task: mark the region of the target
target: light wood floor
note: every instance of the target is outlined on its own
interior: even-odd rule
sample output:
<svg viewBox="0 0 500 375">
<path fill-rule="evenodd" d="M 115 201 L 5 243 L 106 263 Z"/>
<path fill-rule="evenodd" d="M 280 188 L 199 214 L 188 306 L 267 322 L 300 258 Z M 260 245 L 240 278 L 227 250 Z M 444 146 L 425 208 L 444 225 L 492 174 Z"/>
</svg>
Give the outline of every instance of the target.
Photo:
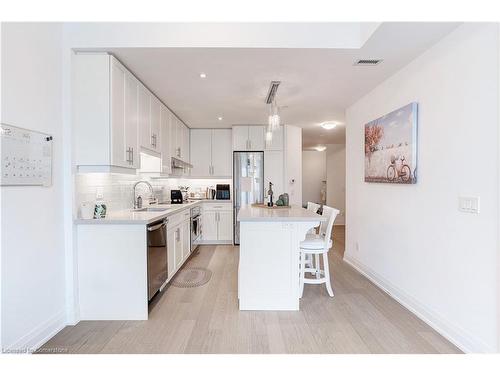
<svg viewBox="0 0 500 375">
<path fill-rule="evenodd" d="M 343 227 L 336 227 L 334 234 L 335 244 L 330 259 L 335 297 L 329 299 L 324 286 L 306 285 L 299 312 L 263 312 L 239 311 L 237 299 L 237 277 L 238 247 L 228 246 L 204 246 L 188 261 L 187 266 L 207 266 L 213 273 L 211 281 L 202 287 L 189 289 L 170 287 L 156 297 L 150 308 L 150 317 L 148 321 L 83 321 L 72 327 L 67 327 L 42 347 L 43 352 L 53 349 L 70 353 L 459 353 L 458 349 L 443 338 L 432 329 L 342 261 L 341 256 L 344 250 Z"/>
</svg>

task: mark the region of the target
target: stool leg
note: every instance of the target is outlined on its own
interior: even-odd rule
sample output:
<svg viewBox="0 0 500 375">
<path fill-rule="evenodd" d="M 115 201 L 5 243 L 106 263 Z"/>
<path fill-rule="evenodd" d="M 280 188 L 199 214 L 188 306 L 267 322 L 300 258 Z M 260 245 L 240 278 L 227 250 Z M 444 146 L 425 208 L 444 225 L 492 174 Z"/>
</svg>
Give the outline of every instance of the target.
<svg viewBox="0 0 500 375">
<path fill-rule="evenodd" d="M 321 267 L 320 266 L 320 258 L 319 254 L 315 254 L 314 257 L 315 257 L 315 261 L 316 265 L 315 264 L 316 274 L 316 278 L 319 279 L 321 275 L 320 274 Z"/>
<path fill-rule="evenodd" d="M 300 286 L 300 298 L 302 298 L 303 294 L 304 287 L 305 267 L 305 258 L 306 254 L 302 253 L 300 255 L 300 274 L 299 278 Z"/>
<path fill-rule="evenodd" d="M 334 295 L 333 291 L 331 286 L 329 268 L 327 251 L 323 254 L 324 270 L 325 275 L 324 277 L 326 278 L 325 282 L 327 290 L 328 293 L 330 297 L 333 297 Z"/>
</svg>

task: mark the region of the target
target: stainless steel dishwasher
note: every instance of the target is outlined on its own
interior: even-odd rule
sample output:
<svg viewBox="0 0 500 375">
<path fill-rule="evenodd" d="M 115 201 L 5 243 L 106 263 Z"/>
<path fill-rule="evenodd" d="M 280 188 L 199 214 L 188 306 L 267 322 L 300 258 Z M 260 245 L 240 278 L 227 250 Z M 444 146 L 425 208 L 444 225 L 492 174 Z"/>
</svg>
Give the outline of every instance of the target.
<svg viewBox="0 0 500 375">
<path fill-rule="evenodd" d="M 150 301 L 166 281 L 168 277 L 168 259 L 167 236 L 166 226 L 168 222 L 168 219 L 164 219 L 150 224 L 147 227 L 147 261 L 148 283 L 148 301 Z"/>
</svg>

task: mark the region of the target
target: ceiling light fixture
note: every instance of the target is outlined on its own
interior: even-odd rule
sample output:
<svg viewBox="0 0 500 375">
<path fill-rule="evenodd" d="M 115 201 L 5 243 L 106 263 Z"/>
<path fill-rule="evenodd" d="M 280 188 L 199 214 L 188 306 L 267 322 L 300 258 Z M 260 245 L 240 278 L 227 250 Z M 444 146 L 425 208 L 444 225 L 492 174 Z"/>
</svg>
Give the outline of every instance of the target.
<svg viewBox="0 0 500 375">
<path fill-rule="evenodd" d="M 218 117 L 218 120 L 221 121 L 223 120 L 223 117 Z"/>
<path fill-rule="evenodd" d="M 316 151 L 322 152 L 326 150 L 326 146 L 320 145 L 315 147 Z"/>
<path fill-rule="evenodd" d="M 338 124 L 339 123 L 333 122 L 326 122 L 321 124 L 321 127 L 327 130 L 330 130 L 335 128 Z"/>
<path fill-rule="evenodd" d="M 203 73 L 203 72 L 199 74 L 200 78 L 204 79 L 205 78 L 207 77 L 206 73 Z"/>
</svg>

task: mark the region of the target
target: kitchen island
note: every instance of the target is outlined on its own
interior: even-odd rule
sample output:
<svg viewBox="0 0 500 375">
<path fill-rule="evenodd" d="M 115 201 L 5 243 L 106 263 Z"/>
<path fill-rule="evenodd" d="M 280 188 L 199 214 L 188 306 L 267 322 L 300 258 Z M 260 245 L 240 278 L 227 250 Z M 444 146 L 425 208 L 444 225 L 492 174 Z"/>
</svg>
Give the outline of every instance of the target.
<svg viewBox="0 0 500 375">
<path fill-rule="evenodd" d="M 299 244 L 305 237 L 308 230 L 320 224 L 325 218 L 311 211 L 298 207 L 269 209 L 264 207 L 242 206 L 238 213 L 237 219 L 240 224 L 240 250 L 238 274 L 238 294 L 240 310 L 299 310 Z"/>
</svg>

